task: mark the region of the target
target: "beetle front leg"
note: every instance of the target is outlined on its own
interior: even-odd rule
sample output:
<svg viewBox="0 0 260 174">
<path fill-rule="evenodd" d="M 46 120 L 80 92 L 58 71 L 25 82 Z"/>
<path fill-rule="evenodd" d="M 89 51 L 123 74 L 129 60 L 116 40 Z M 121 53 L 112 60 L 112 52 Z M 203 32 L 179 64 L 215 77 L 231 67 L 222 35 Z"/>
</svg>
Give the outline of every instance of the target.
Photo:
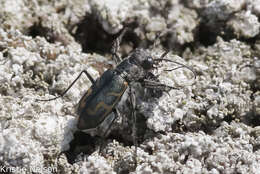
<svg viewBox="0 0 260 174">
<path fill-rule="evenodd" d="M 163 90 L 161 91 L 168 92 L 172 89 L 178 89 L 178 88 L 166 85 L 155 81 L 144 79 L 144 81 L 142 83 L 143 86 L 147 88 L 156 89 Z"/>
<path fill-rule="evenodd" d="M 111 51 L 112 55 L 112 59 L 117 63 L 115 64 L 119 64 L 122 60 L 118 54 L 119 48 L 120 48 L 120 44 L 124 35 L 125 35 L 127 29 L 125 27 L 122 32 L 120 34 L 113 42 Z"/>
</svg>

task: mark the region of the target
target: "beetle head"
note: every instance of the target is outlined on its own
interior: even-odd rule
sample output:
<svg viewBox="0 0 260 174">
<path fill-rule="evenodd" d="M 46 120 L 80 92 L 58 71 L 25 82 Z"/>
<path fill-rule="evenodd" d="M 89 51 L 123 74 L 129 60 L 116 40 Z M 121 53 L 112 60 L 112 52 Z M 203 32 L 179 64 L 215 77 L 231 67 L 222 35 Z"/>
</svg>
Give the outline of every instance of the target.
<svg viewBox="0 0 260 174">
<path fill-rule="evenodd" d="M 171 69 L 163 70 L 166 71 L 172 71 L 183 67 L 189 69 L 194 75 L 195 80 L 196 78 L 196 74 L 192 68 L 181 63 L 168 59 L 164 58 L 169 52 L 170 51 L 166 51 L 158 58 L 153 59 L 151 55 L 145 50 L 141 49 L 136 49 L 131 55 L 129 60 L 130 62 L 131 63 L 143 68 L 145 71 L 149 71 L 150 70 L 158 67 L 157 65 L 162 61 L 175 63 L 176 64 L 181 66 Z"/>
<path fill-rule="evenodd" d="M 132 54 L 130 58 L 130 62 L 136 65 L 141 67 L 146 70 L 150 70 L 150 69 L 154 68 L 154 63 L 153 59 L 150 54 L 146 51 L 142 49 L 136 49 Z"/>
</svg>

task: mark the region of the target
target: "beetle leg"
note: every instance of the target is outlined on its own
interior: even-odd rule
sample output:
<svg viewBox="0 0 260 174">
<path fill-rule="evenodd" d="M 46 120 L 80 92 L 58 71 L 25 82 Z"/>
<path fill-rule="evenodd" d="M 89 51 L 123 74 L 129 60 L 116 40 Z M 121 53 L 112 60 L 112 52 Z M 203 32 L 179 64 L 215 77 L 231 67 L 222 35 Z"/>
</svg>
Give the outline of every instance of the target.
<svg viewBox="0 0 260 174">
<path fill-rule="evenodd" d="M 112 121 L 110 123 L 107 128 L 104 132 L 104 133 L 101 137 L 101 141 L 99 149 L 99 153 L 101 154 L 102 150 L 104 145 L 105 139 L 108 135 L 109 133 L 109 129 L 110 131 L 111 127 L 116 119 L 120 116 L 120 114 L 118 110 L 117 109 L 113 109 L 114 117 Z"/>
<path fill-rule="evenodd" d="M 117 63 L 115 64 L 119 64 L 122 60 L 118 54 L 117 52 L 119 51 L 121 40 L 122 42 L 122 39 L 126 32 L 126 28 L 124 28 L 122 32 L 120 34 L 113 42 L 111 51 L 112 55 L 112 59 Z"/>
<path fill-rule="evenodd" d="M 136 99 L 134 91 L 133 92 L 131 87 L 129 87 L 130 98 L 131 108 L 132 119 L 133 123 L 131 124 L 133 124 L 132 129 L 133 140 L 135 148 L 135 158 L 134 156 L 135 164 L 135 168 L 137 165 L 137 143 L 136 138 L 137 140 L 136 133 Z"/>
<path fill-rule="evenodd" d="M 120 114 L 118 110 L 117 109 L 113 109 L 113 112 L 115 116 L 113 120 L 112 120 L 110 124 L 106 130 L 105 132 L 104 130 L 104 134 L 103 137 L 107 137 L 108 134 L 110 129 L 111 129 L 111 127 L 116 119 L 120 116 Z"/>
<path fill-rule="evenodd" d="M 166 85 L 155 81 L 144 79 L 144 81 L 142 83 L 144 87 L 149 88 L 155 89 L 159 89 L 163 91 L 168 92 L 172 89 L 178 89 L 178 88 Z"/>
<path fill-rule="evenodd" d="M 95 81 L 91 75 L 85 70 L 81 71 L 81 72 L 78 76 L 69 86 L 62 94 L 56 97 L 49 99 L 35 99 L 38 101 L 49 101 L 54 100 L 58 98 L 63 97 L 68 91 L 75 83 L 81 76 L 83 73 L 87 75 L 88 79 L 90 80 L 92 84 L 95 84 Z"/>
</svg>

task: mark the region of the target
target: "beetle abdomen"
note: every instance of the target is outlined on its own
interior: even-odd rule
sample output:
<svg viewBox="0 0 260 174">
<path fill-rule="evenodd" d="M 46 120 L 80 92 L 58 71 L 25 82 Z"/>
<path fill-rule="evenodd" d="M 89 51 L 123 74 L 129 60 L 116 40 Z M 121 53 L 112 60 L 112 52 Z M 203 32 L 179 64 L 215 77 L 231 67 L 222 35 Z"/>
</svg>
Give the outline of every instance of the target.
<svg viewBox="0 0 260 174">
<path fill-rule="evenodd" d="M 83 130 L 87 129 L 96 128 L 105 118 L 108 114 L 110 114 L 115 106 L 120 100 L 122 96 L 127 88 L 128 84 L 127 83 L 121 76 L 117 75 L 114 74 L 112 70 L 107 70 L 96 82 L 86 93 L 82 98 L 79 103 L 78 113 L 79 117 L 78 125 L 78 129 Z"/>
</svg>

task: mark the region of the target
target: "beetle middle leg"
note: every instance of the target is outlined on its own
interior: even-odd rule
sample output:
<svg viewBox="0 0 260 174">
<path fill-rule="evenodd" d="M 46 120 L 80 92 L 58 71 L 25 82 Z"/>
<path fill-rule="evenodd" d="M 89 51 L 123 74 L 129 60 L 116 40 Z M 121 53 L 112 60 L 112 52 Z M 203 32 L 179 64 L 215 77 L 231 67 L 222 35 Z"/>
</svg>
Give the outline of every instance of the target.
<svg viewBox="0 0 260 174">
<path fill-rule="evenodd" d="M 56 99 L 64 96 L 75 83 L 81 76 L 83 73 L 86 74 L 86 75 L 93 85 L 94 83 L 95 85 L 95 81 L 91 75 L 85 70 L 83 70 L 78 76 L 69 86 L 62 94 L 56 97 L 49 99 L 35 99 L 38 101 L 49 101 L 54 100 Z"/>
<path fill-rule="evenodd" d="M 134 91 L 133 92 L 131 87 L 129 87 L 130 99 L 131 109 L 132 123 L 133 121 L 132 125 L 133 123 L 132 130 L 133 140 L 135 148 L 135 154 L 134 158 L 135 162 L 135 168 L 137 165 L 137 142 L 136 138 L 137 140 L 136 131 L 136 99 Z"/>
</svg>

